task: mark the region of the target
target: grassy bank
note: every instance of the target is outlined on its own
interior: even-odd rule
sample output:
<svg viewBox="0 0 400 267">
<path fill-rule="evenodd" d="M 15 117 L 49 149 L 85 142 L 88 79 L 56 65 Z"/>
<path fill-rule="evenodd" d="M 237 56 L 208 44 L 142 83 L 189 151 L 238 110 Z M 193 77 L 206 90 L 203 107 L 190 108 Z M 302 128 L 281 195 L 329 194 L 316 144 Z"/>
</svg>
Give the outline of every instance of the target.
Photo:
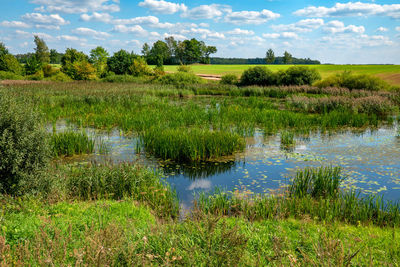
<svg viewBox="0 0 400 267">
<path fill-rule="evenodd" d="M 393 85 L 400 85 L 400 66 L 398 65 L 311 65 L 310 67 L 318 70 L 321 74 L 322 78 L 325 78 L 333 74 L 339 73 L 345 71 L 351 71 L 358 74 L 367 74 L 376 76 L 382 78 Z M 200 74 L 220 75 L 229 74 L 234 74 L 240 76 L 243 71 L 251 67 L 254 67 L 254 65 L 192 65 L 191 67 L 194 72 Z M 272 71 L 284 70 L 294 65 L 267 65 Z M 174 72 L 177 70 L 177 66 L 164 66 L 165 70 L 170 72 Z"/>
</svg>

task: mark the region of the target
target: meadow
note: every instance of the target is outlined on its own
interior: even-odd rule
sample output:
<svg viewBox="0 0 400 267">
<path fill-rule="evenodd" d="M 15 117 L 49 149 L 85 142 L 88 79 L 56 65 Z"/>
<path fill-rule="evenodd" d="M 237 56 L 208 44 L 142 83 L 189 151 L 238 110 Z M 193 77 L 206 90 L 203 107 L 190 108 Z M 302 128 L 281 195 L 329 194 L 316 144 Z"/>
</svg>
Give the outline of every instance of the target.
<svg viewBox="0 0 400 267">
<path fill-rule="evenodd" d="M 0 146 L 14 161 L 8 165 L 0 165 L 0 178 L 5 179 L 0 197 L 0 265 L 95 265 L 99 266 L 166 265 L 178 266 L 197 265 L 215 266 L 228 265 L 250 266 L 281 265 L 400 265 L 399 229 L 400 211 L 398 202 L 388 201 L 379 195 L 367 194 L 343 188 L 349 166 L 332 166 L 327 163 L 305 168 L 298 166 L 279 189 L 269 194 L 251 194 L 244 188 L 229 192 L 220 189 L 204 191 L 196 196 L 191 206 L 183 210 L 181 198 L 170 183 L 163 165 L 173 163 L 177 172 L 182 165 L 195 177 L 197 168 L 206 173 L 229 173 L 230 168 L 217 163 L 228 159 L 234 161 L 252 145 L 249 140 L 258 136 L 267 139 L 279 136 L 281 149 L 288 158 L 296 145 L 313 134 L 328 136 L 344 131 L 370 131 L 396 127 L 398 121 L 400 97 L 397 91 L 350 90 L 346 88 L 305 86 L 239 86 L 209 82 L 169 84 L 142 78 L 129 82 L 50 82 L 1 85 L 0 90 L 0 130 L 4 129 L 0 139 Z M 74 160 L 94 153 L 117 154 L 114 150 L 107 151 L 86 129 L 105 132 L 118 131 L 120 136 L 137 140 L 132 149 L 130 162 L 103 162 Z M 136 153 L 147 161 L 154 159 L 158 165 L 147 165 L 136 159 Z M 56 127 L 61 120 L 68 126 L 64 132 Z M 13 132 L 20 133 L 22 137 L 12 138 Z"/>
<path fill-rule="evenodd" d="M 309 65 L 308 67 L 317 69 L 320 73 L 323 78 L 345 71 L 350 71 L 354 73 L 360 74 L 364 74 L 373 75 L 381 78 L 393 85 L 400 85 L 400 65 Z M 233 74 L 240 76 L 244 70 L 257 65 L 202 65 L 192 65 L 191 67 L 194 73 L 199 74 L 218 75 Z M 294 65 L 264 65 L 273 71 L 284 70 Z M 165 71 L 172 72 L 177 72 L 177 67 L 172 65 L 164 65 Z"/>
</svg>

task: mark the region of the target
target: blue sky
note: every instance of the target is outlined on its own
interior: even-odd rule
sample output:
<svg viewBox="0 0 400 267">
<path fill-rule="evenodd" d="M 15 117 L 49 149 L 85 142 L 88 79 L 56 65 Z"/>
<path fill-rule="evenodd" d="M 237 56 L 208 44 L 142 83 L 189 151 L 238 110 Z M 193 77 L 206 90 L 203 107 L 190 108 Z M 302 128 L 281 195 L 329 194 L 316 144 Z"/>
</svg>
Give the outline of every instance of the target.
<svg viewBox="0 0 400 267">
<path fill-rule="evenodd" d="M 143 0 L 137 1 L 116 0 L 0 0 L 2 10 L 0 18 L 0 41 L 4 42 L 13 54 L 33 51 L 33 35 L 37 34 L 45 40 L 49 47 L 63 52 L 69 46 L 87 53 L 96 46 L 101 45 L 111 52 L 123 49 L 140 53 L 142 45 L 146 42 L 151 43 L 172 35 L 177 39 L 194 38 L 203 40 L 210 45 L 215 45 L 218 49 L 216 56 L 227 57 L 263 57 L 267 49 L 272 48 L 276 55 L 281 55 L 286 49 L 296 57 L 308 57 L 320 60 L 324 63 L 350 64 L 383 63 L 400 64 L 400 3 L 396 1 L 382 1 L 344 2 L 329 1 L 241 0 L 213 0 L 185 1 Z"/>
</svg>

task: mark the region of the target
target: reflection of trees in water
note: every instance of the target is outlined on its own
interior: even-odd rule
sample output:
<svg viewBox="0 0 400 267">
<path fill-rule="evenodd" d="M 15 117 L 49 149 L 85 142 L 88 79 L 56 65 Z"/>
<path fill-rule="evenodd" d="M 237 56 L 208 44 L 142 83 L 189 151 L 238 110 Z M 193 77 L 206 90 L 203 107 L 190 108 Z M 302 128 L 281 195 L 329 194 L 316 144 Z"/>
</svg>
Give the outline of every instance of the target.
<svg viewBox="0 0 400 267">
<path fill-rule="evenodd" d="M 193 180 L 197 179 L 206 178 L 213 175 L 220 174 L 228 172 L 242 162 L 232 161 L 227 161 L 225 162 L 197 162 L 189 164 L 176 164 L 172 163 L 164 166 L 163 168 L 166 175 L 174 175 L 174 173 L 181 173 L 185 176 Z"/>
</svg>

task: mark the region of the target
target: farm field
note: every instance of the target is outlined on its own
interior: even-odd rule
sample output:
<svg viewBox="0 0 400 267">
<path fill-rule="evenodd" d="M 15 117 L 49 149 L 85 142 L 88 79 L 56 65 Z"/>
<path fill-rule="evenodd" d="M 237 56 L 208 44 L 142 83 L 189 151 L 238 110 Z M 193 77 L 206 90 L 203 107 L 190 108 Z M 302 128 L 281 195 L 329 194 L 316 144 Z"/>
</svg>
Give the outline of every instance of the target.
<svg viewBox="0 0 400 267">
<path fill-rule="evenodd" d="M 308 67 L 317 69 L 320 73 L 323 79 L 333 74 L 339 73 L 345 71 L 351 71 L 355 73 L 364 74 L 374 75 L 381 78 L 385 80 L 393 85 L 400 85 L 400 65 L 308 65 Z M 260 65 L 191 65 L 192 70 L 197 74 L 206 74 L 215 75 L 234 74 L 240 76 L 243 71 L 251 67 L 258 66 Z M 284 70 L 294 65 L 264 65 L 273 71 Z M 176 71 L 177 66 L 172 66 L 164 65 L 165 71 L 174 72 Z"/>
</svg>

